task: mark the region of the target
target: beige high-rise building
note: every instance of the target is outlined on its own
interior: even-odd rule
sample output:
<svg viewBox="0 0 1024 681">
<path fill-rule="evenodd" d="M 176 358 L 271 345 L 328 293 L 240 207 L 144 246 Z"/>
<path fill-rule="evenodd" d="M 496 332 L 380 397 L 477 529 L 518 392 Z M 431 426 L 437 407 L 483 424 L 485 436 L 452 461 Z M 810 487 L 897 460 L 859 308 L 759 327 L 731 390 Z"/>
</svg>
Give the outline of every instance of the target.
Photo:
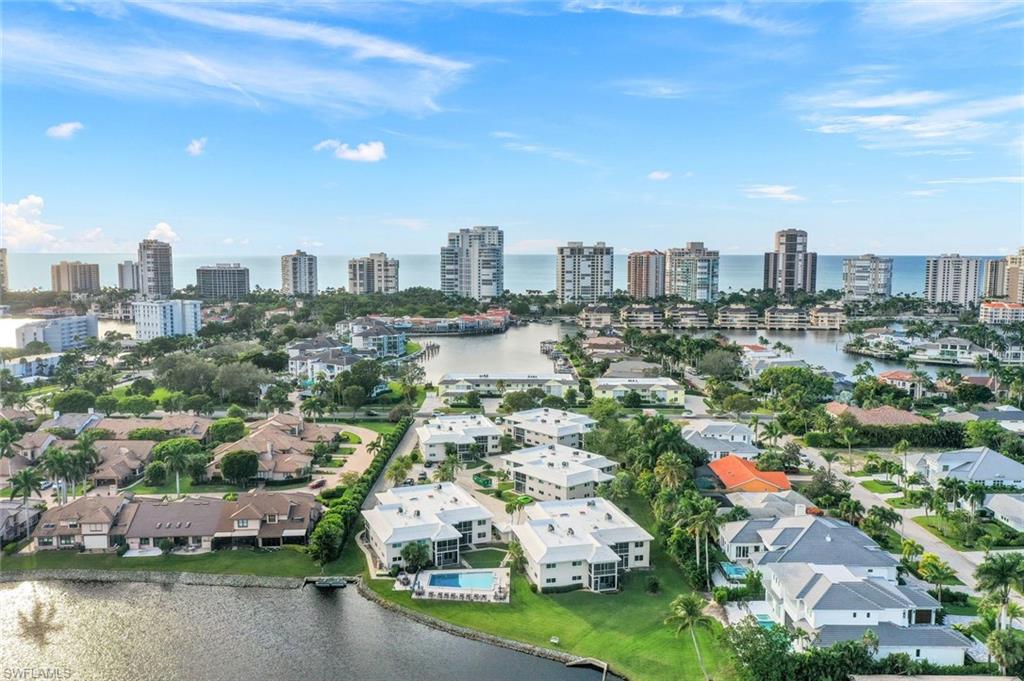
<svg viewBox="0 0 1024 681">
<path fill-rule="evenodd" d="M 52 290 L 59 293 L 74 293 L 98 291 L 100 286 L 99 264 L 86 263 L 75 261 L 62 261 L 51 266 L 51 278 Z"/>
<path fill-rule="evenodd" d="M 317 257 L 297 249 L 294 254 L 285 255 L 281 257 L 282 292 L 286 295 L 316 295 L 318 291 L 318 276 Z"/>
<path fill-rule="evenodd" d="M 168 296 L 174 291 L 173 282 L 172 249 L 171 244 L 153 239 L 145 239 L 138 245 L 138 289 L 144 296 L 156 298 Z"/>
<path fill-rule="evenodd" d="M 397 293 L 399 289 L 399 260 L 392 258 L 388 258 L 386 253 L 371 253 L 368 257 L 354 258 L 348 261 L 348 292 L 359 295 L 376 293 L 389 294 Z"/>
<path fill-rule="evenodd" d="M 627 264 L 627 289 L 630 296 L 637 299 L 659 298 L 665 294 L 665 254 L 660 251 L 654 250 L 629 253 Z"/>
<path fill-rule="evenodd" d="M 775 232 L 774 251 L 764 253 L 764 266 L 763 289 L 772 290 L 783 296 L 799 290 L 814 293 L 816 289 L 816 253 L 808 251 L 808 236 L 806 231 L 794 229 L 786 229 Z"/>
<path fill-rule="evenodd" d="M 988 298 L 1002 298 L 1007 296 L 1007 261 L 1005 257 L 991 260 L 985 262 L 984 275 L 983 297 Z"/>
<path fill-rule="evenodd" d="M 1018 249 L 1017 255 L 1006 256 L 1006 260 L 1005 294 L 1007 297 L 1007 302 L 1024 304 L 1024 247 Z"/>
<path fill-rule="evenodd" d="M 980 260 L 976 258 L 963 257 L 958 254 L 944 254 L 939 256 L 931 256 L 926 259 L 926 277 L 924 295 L 929 302 L 946 302 L 961 305 L 975 304 L 979 298 L 979 282 Z"/>
</svg>

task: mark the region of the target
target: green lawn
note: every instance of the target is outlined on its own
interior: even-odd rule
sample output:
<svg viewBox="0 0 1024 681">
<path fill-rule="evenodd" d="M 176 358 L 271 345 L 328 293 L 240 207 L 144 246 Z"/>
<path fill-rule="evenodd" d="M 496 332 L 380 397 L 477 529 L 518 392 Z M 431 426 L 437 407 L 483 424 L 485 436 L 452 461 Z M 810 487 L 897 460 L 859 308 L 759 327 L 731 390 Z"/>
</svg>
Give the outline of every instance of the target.
<svg viewBox="0 0 1024 681">
<path fill-rule="evenodd" d="M 968 596 L 968 604 L 965 606 L 944 604 L 943 607 L 946 613 L 952 615 L 977 616 L 979 603 L 981 599 L 973 596 Z"/>
<path fill-rule="evenodd" d="M 474 568 L 494 568 L 499 566 L 506 555 L 506 551 L 500 549 L 490 548 L 464 553 L 460 555 Z"/>
<path fill-rule="evenodd" d="M 365 573 L 367 569 L 365 556 L 356 544 L 355 537 L 362 529 L 362 521 L 360 520 L 346 542 L 338 559 L 324 566 L 323 574 L 353 576 Z"/>
<path fill-rule="evenodd" d="M 663 624 L 670 602 L 678 593 L 691 591 L 680 572 L 658 544 L 652 548 L 653 571 L 634 572 L 622 578 L 622 593 L 601 595 L 582 591 L 560 594 L 539 594 L 531 592 L 526 577 L 516 576 L 513 580 L 510 605 L 413 600 L 408 592 L 393 592 L 390 580 L 368 580 L 368 585 L 381 596 L 409 608 L 450 622 L 496 635 L 552 648 L 549 638 L 556 636 L 561 640 L 558 648 L 578 655 L 607 661 L 615 671 L 631 678 L 652 681 L 678 681 L 682 679 L 702 679 L 689 634 L 676 636 L 673 629 Z M 709 675 L 717 680 L 735 678 L 729 654 L 716 636 L 721 627 L 715 622 L 712 630 L 698 629 L 697 636 Z M 653 522 L 649 506 L 644 500 L 634 496 L 623 505 L 637 522 L 651 530 Z M 658 594 L 646 594 L 645 587 L 648 577 L 654 575 L 662 587 Z"/>
<path fill-rule="evenodd" d="M 974 551 L 982 549 L 976 545 L 968 545 L 953 535 L 945 520 L 933 515 L 928 517 L 920 516 L 913 518 L 914 522 L 920 525 L 954 549 L 960 551 Z M 1009 529 L 995 521 L 985 521 L 980 524 L 981 529 L 987 534 L 994 536 L 998 541 L 992 548 L 1010 548 L 1009 544 L 1000 543 L 1004 530 Z"/>
<path fill-rule="evenodd" d="M 861 482 L 860 485 L 872 492 L 883 494 L 894 493 L 902 491 L 902 489 L 897 483 L 889 481 L 872 479 Z"/>
<path fill-rule="evenodd" d="M 86 554 L 70 550 L 43 551 L 23 556 L 4 557 L 0 571 L 6 572 L 35 569 L 79 569 L 173 571 L 203 573 L 295 577 L 319 574 L 319 570 L 313 561 L 303 552 L 287 548 L 273 551 L 233 550 L 224 550 L 206 554 L 189 556 L 170 555 L 166 556 L 137 558 L 125 558 L 112 554 Z"/>
<path fill-rule="evenodd" d="M 893 498 L 889 498 L 885 500 L 887 504 L 895 508 L 905 509 L 916 508 L 920 507 L 922 505 L 918 503 L 907 502 L 903 497 L 897 497 Z"/>
<path fill-rule="evenodd" d="M 361 420 L 339 419 L 335 421 L 343 425 L 347 424 L 375 431 L 382 434 L 387 434 L 396 430 L 396 425 L 386 421 L 374 420 Z"/>
<path fill-rule="evenodd" d="M 248 489 L 232 485 L 220 484 L 192 484 L 191 477 L 182 475 L 180 482 L 181 494 L 217 493 L 236 492 Z M 173 474 L 169 475 L 167 483 L 160 486 L 146 486 L 143 481 L 127 490 L 136 494 L 161 495 L 176 495 L 176 486 Z"/>
</svg>

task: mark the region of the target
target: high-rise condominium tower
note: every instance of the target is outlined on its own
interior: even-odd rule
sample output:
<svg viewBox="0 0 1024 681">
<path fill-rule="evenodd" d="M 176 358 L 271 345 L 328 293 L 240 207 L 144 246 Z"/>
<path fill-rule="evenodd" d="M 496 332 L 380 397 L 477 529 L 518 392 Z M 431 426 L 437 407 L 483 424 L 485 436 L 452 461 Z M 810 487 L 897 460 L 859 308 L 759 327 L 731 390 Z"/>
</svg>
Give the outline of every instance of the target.
<svg viewBox="0 0 1024 681">
<path fill-rule="evenodd" d="M 1024 247 L 1019 248 L 1017 255 L 1006 256 L 1005 294 L 1008 302 L 1022 304 L 1024 304 Z"/>
<path fill-rule="evenodd" d="M 816 289 L 816 267 L 817 253 L 808 252 L 807 231 L 786 228 L 775 233 L 774 251 L 764 253 L 764 267 L 763 288 L 773 290 L 784 296 L 798 290 L 814 293 Z"/>
<path fill-rule="evenodd" d="M 170 295 L 173 291 L 172 249 L 170 244 L 152 239 L 145 239 L 138 245 L 138 290 L 148 297 L 161 297 Z"/>
<path fill-rule="evenodd" d="M 372 253 L 368 256 L 349 260 L 348 265 L 348 292 L 356 294 L 364 294 L 379 293 L 388 294 L 397 293 L 399 289 L 399 260 L 387 257 L 386 253 Z"/>
<path fill-rule="evenodd" d="M 891 281 L 893 262 L 892 258 L 876 256 L 872 253 L 843 259 L 843 276 L 844 298 L 848 301 L 863 301 L 887 298 L 891 296 Z"/>
<path fill-rule="evenodd" d="M 140 288 L 140 282 L 139 267 L 137 261 L 127 260 L 117 265 L 118 273 L 118 288 L 127 291 L 138 291 Z"/>
<path fill-rule="evenodd" d="M 962 257 L 958 254 L 945 254 L 938 256 L 930 256 L 926 260 L 925 298 L 931 302 L 946 302 L 965 305 L 976 303 L 979 297 L 979 282 L 980 260 L 974 258 Z"/>
<path fill-rule="evenodd" d="M 51 276 L 52 290 L 59 293 L 72 293 L 98 291 L 100 287 L 99 265 L 74 261 L 62 261 L 51 266 Z"/>
<path fill-rule="evenodd" d="M 655 250 L 653 251 L 643 251 L 630 253 L 627 262 L 627 289 L 630 296 L 637 299 L 656 298 L 665 295 L 665 253 Z"/>
<path fill-rule="evenodd" d="M 566 246 L 558 247 L 556 263 L 556 292 L 560 303 L 576 303 L 583 304 L 594 303 L 613 294 L 614 284 L 613 248 L 600 241 L 592 246 L 586 246 L 581 242 L 569 242 Z"/>
<path fill-rule="evenodd" d="M 0 301 L 2 303 L 4 295 L 9 288 L 8 261 L 7 248 L 0 248 Z"/>
<path fill-rule="evenodd" d="M 196 269 L 197 288 L 198 297 L 206 299 L 216 299 L 239 300 L 250 293 L 250 275 L 248 267 L 243 267 L 238 263 L 219 263 L 213 266 L 202 266 Z"/>
<path fill-rule="evenodd" d="M 287 295 L 316 295 L 318 291 L 317 257 L 296 249 L 294 254 L 285 255 L 281 257 L 282 292 Z"/>
<path fill-rule="evenodd" d="M 719 251 L 706 249 L 703 242 L 688 242 L 685 248 L 668 248 L 666 259 L 666 295 L 677 296 L 689 301 L 712 302 L 718 297 L 719 277 Z"/>
<path fill-rule="evenodd" d="M 984 267 L 984 278 L 983 291 L 982 295 L 987 298 L 1003 298 L 1007 296 L 1007 258 L 998 258 L 986 261 Z"/>
<path fill-rule="evenodd" d="M 447 295 L 458 295 L 479 300 L 488 300 L 504 293 L 504 242 L 502 230 L 496 226 L 475 226 L 449 233 L 447 245 L 442 247 L 440 253 L 440 267 L 441 291 Z"/>
</svg>

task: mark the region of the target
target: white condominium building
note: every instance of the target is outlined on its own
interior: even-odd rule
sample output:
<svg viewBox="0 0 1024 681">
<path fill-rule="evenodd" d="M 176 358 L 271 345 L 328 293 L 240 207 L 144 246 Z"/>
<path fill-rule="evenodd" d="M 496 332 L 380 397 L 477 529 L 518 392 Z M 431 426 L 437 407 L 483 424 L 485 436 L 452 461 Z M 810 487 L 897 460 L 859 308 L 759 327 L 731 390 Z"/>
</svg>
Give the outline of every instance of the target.
<svg viewBox="0 0 1024 681">
<path fill-rule="evenodd" d="M 871 254 L 865 254 L 860 256 L 844 258 L 843 263 L 843 280 L 844 298 L 849 301 L 861 301 L 890 298 L 891 294 L 891 283 L 893 263 L 893 259 L 889 257 L 882 257 Z"/>
<path fill-rule="evenodd" d="M 554 374 L 492 373 L 483 374 L 463 373 L 450 373 L 444 375 L 438 383 L 439 394 L 443 398 L 447 399 L 464 397 L 467 392 L 476 392 L 482 395 L 501 395 L 507 392 L 527 391 L 533 388 L 539 388 L 549 395 L 563 397 L 569 388 L 578 389 L 579 382 L 570 374 Z"/>
<path fill-rule="evenodd" d="M 118 274 L 118 288 L 127 291 L 139 291 L 141 287 L 139 264 L 135 261 L 127 260 L 117 264 Z"/>
<path fill-rule="evenodd" d="M 447 245 L 441 248 L 440 278 L 441 290 L 445 295 L 455 295 L 487 301 L 504 293 L 504 233 L 498 226 L 476 226 L 449 233 Z"/>
<path fill-rule="evenodd" d="M 637 299 L 659 298 L 665 294 L 665 253 L 655 250 L 629 253 L 627 264 L 627 289 L 630 296 Z"/>
<path fill-rule="evenodd" d="M 297 249 L 294 254 L 285 255 L 281 257 L 282 292 L 286 295 L 316 295 L 318 291 L 318 280 L 317 257 Z"/>
<path fill-rule="evenodd" d="M 688 242 L 685 248 L 672 248 L 667 251 L 666 260 L 666 280 L 665 291 L 667 295 L 676 296 L 691 302 L 712 302 L 718 297 L 719 275 L 719 251 L 706 249 L 703 242 Z"/>
<path fill-rule="evenodd" d="M 969 305 L 977 302 L 979 298 L 979 282 L 980 260 L 976 258 L 962 257 L 958 254 L 944 254 L 940 256 L 931 256 L 926 259 L 926 274 L 924 295 L 928 301 L 936 303 L 952 303 L 960 305 Z"/>
<path fill-rule="evenodd" d="M 202 327 L 201 301 L 173 299 L 174 300 L 144 301 L 134 302 L 132 306 L 135 320 L 135 340 L 146 342 L 159 337 L 188 335 L 195 336 Z"/>
<path fill-rule="evenodd" d="M 164 297 L 169 295 L 174 291 L 173 281 L 172 248 L 170 244 L 153 239 L 146 239 L 138 244 L 138 290 L 147 297 Z"/>
<path fill-rule="evenodd" d="M 980 305 L 979 316 L 980 323 L 992 325 L 1000 325 L 1024 322 L 1024 304 L 1017 303 L 997 302 L 985 302 Z"/>
<path fill-rule="evenodd" d="M 507 471 L 514 484 L 514 491 L 542 500 L 565 500 L 597 497 L 597 486 L 611 480 L 618 464 L 600 455 L 556 444 L 531 447 L 502 456 Z"/>
<path fill-rule="evenodd" d="M 455 448 L 461 459 L 468 459 L 475 455 L 484 456 L 500 453 L 501 430 L 488 418 L 479 414 L 454 414 L 435 417 L 416 429 L 419 445 L 425 461 L 437 462 L 445 459 L 449 444 Z"/>
<path fill-rule="evenodd" d="M 436 484 L 398 487 L 376 494 L 377 504 L 372 508 L 361 512 L 366 522 L 369 543 L 378 564 L 386 570 L 395 565 L 404 566 L 401 549 L 412 542 L 428 544 L 433 563 L 439 567 L 460 565 L 460 551 L 491 542 L 492 514 L 460 486 L 447 482 Z"/>
<path fill-rule="evenodd" d="M 558 247 L 556 263 L 556 292 L 559 303 L 572 303 L 587 304 L 611 297 L 614 290 L 614 269 L 613 248 L 601 241 L 592 246 L 586 246 L 581 242 L 570 242 L 565 246 Z"/>
<path fill-rule="evenodd" d="M 620 400 L 630 393 L 635 392 L 639 394 L 643 402 L 655 404 L 682 404 L 685 397 L 685 389 L 670 377 L 653 377 L 649 378 L 637 377 L 635 378 L 599 378 L 592 381 L 595 397 L 611 398 Z"/>
<path fill-rule="evenodd" d="M 15 329 L 15 346 L 21 349 L 33 341 L 45 342 L 49 347 L 51 352 L 58 353 L 78 348 L 84 347 L 86 339 L 98 337 L 98 322 L 95 315 L 86 315 L 59 317 L 43 320 L 35 320 L 22 324 Z"/>
<path fill-rule="evenodd" d="M 514 413 L 505 417 L 502 426 L 505 433 L 521 445 L 530 446 L 546 444 L 556 444 L 578 448 L 583 446 L 586 433 L 591 432 L 598 422 L 587 415 L 561 410 L 542 407 Z"/>
<path fill-rule="evenodd" d="M 372 253 L 368 256 L 349 260 L 348 265 L 348 292 L 359 295 L 378 293 L 385 294 L 397 293 L 399 289 L 399 260 L 392 258 L 388 258 L 386 253 Z"/>
<path fill-rule="evenodd" d="M 650 567 L 650 547 L 653 537 L 612 503 L 601 498 L 536 503 L 526 507 L 526 522 L 513 526 L 513 532 L 522 546 L 527 562 L 526 572 L 529 579 L 542 591 L 553 591 L 576 588 L 600 592 L 617 590 L 620 571 L 627 569 L 644 569 Z"/>
</svg>

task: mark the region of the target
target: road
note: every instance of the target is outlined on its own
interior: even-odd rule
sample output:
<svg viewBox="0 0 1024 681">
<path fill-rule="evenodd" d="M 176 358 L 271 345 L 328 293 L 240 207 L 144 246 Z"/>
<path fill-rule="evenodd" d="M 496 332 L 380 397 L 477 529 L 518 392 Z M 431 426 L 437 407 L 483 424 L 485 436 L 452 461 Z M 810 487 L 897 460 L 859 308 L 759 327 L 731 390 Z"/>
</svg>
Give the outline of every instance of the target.
<svg viewBox="0 0 1024 681">
<path fill-rule="evenodd" d="M 406 432 L 388 461 L 378 479 L 364 501 L 362 508 L 368 509 L 376 505 L 376 494 L 387 489 L 389 485 L 383 472 L 397 457 L 407 455 L 411 453 L 415 447 L 417 440 L 415 432 L 416 427 L 422 424 L 423 419 L 415 419 Z M 415 477 L 418 472 L 418 467 L 409 474 Z"/>
</svg>

